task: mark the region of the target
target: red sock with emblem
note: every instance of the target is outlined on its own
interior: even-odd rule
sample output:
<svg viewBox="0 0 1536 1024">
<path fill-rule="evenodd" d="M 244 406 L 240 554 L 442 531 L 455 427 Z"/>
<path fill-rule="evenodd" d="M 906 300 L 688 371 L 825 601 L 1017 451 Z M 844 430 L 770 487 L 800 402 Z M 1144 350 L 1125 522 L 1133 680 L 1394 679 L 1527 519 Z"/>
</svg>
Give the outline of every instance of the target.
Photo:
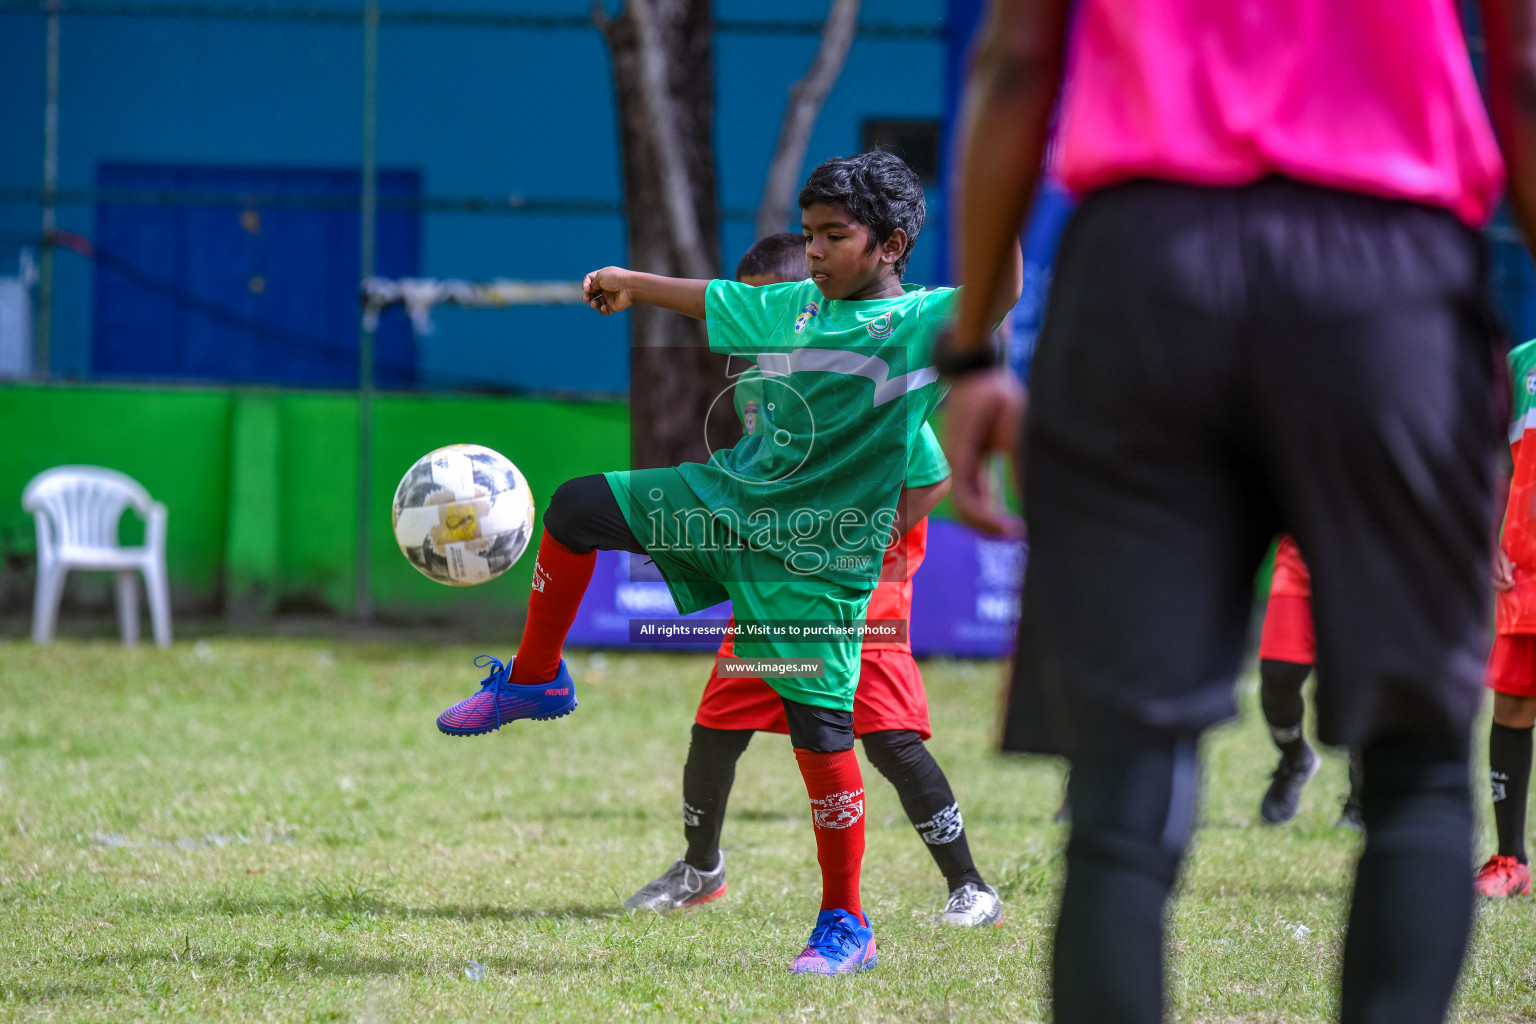
<svg viewBox="0 0 1536 1024">
<path fill-rule="evenodd" d="M 795 754 L 810 799 L 819 862 L 823 880 L 822 910 L 841 909 L 861 916 L 860 871 L 865 848 L 864 791 L 859 763 L 853 750 L 824 753 L 796 749 Z"/>
<path fill-rule="evenodd" d="M 577 555 L 556 539 L 546 530 L 543 534 L 534 569 L 528 617 L 511 673 L 511 682 L 519 685 L 548 682 L 558 674 L 564 642 L 592 576 L 596 560 L 596 551 Z"/>
</svg>

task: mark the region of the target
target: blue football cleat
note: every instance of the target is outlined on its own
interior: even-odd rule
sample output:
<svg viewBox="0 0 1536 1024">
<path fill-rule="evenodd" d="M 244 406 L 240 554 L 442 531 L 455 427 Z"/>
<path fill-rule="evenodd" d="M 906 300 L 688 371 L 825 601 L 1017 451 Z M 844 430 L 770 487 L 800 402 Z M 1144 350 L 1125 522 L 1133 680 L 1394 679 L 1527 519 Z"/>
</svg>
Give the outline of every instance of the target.
<svg viewBox="0 0 1536 1024">
<path fill-rule="evenodd" d="M 437 720 L 438 729 L 447 735 L 465 736 L 476 735 L 496 730 L 504 723 L 521 719 L 544 721 L 567 716 L 578 706 L 573 681 L 562 658 L 556 678 L 546 683 L 514 684 L 510 682 L 511 661 L 504 665 L 494 657 L 483 655 L 475 660 L 476 667 L 493 667 L 476 694 L 450 707 Z"/>
<path fill-rule="evenodd" d="M 855 915 L 841 909 L 821 910 L 806 947 L 792 963 L 789 968 L 792 973 L 831 974 L 851 973 L 875 967 L 877 963 L 876 945 L 872 929 L 865 914 Z"/>
</svg>

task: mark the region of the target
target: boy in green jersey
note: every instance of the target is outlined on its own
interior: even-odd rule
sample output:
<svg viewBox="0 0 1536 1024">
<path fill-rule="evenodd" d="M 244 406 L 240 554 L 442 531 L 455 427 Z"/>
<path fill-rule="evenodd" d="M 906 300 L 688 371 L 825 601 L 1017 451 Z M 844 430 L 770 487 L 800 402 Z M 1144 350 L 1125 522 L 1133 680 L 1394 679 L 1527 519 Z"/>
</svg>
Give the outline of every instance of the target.
<svg viewBox="0 0 1536 1024">
<path fill-rule="evenodd" d="M 852 725 L 868 761 L 894 786 L 903 808 L 945 879 L 949 896 L 938 922 L 963 927 L 1000 924 L 1002 906 L 996 890 L 986 884 L 971 855 L 960 806 L 945 774 L 924 743 L 932 732 L 924 683 L 906 636 L 884 641 L 867 635 L 862 649 Z M 788 733 L 783 701 L 764 679 L 732 674 L 733 637 L 724 639 L 697 710 L 682 776 L 682 813 L 687 850 L 665 872 L 625 901 L 628 908 L 672 912 L 708 903 L 727 894 L 725 856 L 721 846 L 722 827 L 739 760 L 755 732 Z M 912 610 L 912 578 L 925 557 L 928 533 L 927 515 L 949 490 L 950 470 L 931 428 L 925 425 L 907 468 L 901 505 L 912 527 L 885 551 L 880 581 L 869 602 L 866 621 L 899 624 L 905 634 Z M 738 264 L 736 280 L 758 286 L 809 279 L 804 240 L 799 232 L 770 235 L 755 242 Z M 760 375 L 751 369 L 736 376 L 732 392 L 738 417 L 748 435 L 766 428 Z"/>
<path fill-rule="evenodd" d="M 828 161 L 813 172 L 799 198 L 811 280 L 757 287 L 726 280 L 678 280 L 609 267 L 587 275 L 585 289 L 590 306 L 606 316 L 643 302 L 706 320 L 711 350 L 751 361 L 762 423 L 734 446 L 704 462 L 578 478 L 557 488 L 546 511 L 527 623 L 516 659 L 439 718 L 439 729 L 457 736 L 489 732 L 510 719 L 561 717 L 575 707 L 575 692 L 560 651 L 594 568 L 596 550 L 623 549 L 653 558 L 683 615 L 732 599 L 737 627 L 735 649 L 782 697 L 792 744 L 809 794 L 823 880 L 823 905 L 810 941 L 790 969 L 805 973 L 840 973 L 875 966 L 875 943 L 859 901 L 858 878 L 863 849 L 863 786 L 853 748 L 852 710 L 862 643 L 860 628 L 892 534 L 906 533 L 900 497 L 912 448 L 943 393 L 930 359 L 933 340 L 955 311 L 956 291 L 904 287 L 900 281 L 926 214 L 922 186 L 910 168 L 892 154 L 876 152 Z M 998 321 L 1018 298 L 1023 272 L 1015 246 L 1013 288 L 992 305 Z"/>
</svg>

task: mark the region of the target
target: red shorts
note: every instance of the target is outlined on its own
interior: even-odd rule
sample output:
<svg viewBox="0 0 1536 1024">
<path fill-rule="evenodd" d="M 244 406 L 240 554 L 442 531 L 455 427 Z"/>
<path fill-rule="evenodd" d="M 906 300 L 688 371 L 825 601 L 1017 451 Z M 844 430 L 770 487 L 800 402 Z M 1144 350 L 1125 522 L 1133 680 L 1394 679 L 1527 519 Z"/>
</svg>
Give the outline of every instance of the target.
<svg viewBox="0 0 1536 1024">
<path fill-rule="evenodd" d="M 1501 634 L 1496 636 L 1489 659 L 1486 677 L 1487 686 L 1497 692 L 1520 697 L 1536 697 L 1536 634 Z"/>
<path fill-rule="evenodd" d="M 854 700 L 853 725 L 855 736 L 886 730 L 911 730 L 926 740 L 932 736 L 924 684 L 911 650 L 866 649 L 861 656 L 860 675 Z M 727 730 L 752 730 L 788 734 L 782 698 L 760 678 L 721 678 L 713 668 L 696 715 L 696 722 L 708 728 Z"/>
<path fill-rule="evenodd" d="M 1263 625 L 1259 654 L 1259 659 L 1309 665 L 1315 663 L 1315 639 L 1309 598 L 1283 594 L 1272 593 L 1269 598 Z"/>
</svg>

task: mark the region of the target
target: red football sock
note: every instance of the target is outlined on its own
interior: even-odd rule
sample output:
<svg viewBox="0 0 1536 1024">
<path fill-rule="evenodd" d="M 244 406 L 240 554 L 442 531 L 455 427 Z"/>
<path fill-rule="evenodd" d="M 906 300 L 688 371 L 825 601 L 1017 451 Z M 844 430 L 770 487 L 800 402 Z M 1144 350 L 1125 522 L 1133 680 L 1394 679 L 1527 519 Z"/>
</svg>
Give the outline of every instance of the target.
<svg viewBox="0 0 1536 1024">
<path fill-rule="evenodd" d="M 578 555 L 562 544 L 546 530 L 543 534 L 534 569 L 528 617 L 511 674 L 511 682 L 518 684 L 544 683 L 554 679 L 558 673 L 564 641 L 570 629 L 595 567 L 596 551 Z"/>
<path fill-rule="evenodd" d="M 795 755 L 810 798 L 818 855 L 823 881 L 822 909 L 841 909 L 857 915 L 861 913 L 859 885 L 861 864 L 865 846 L 864 793 L 860 768 L 854 750 L 824 753 L 795 749 Z"/>
</svg>

